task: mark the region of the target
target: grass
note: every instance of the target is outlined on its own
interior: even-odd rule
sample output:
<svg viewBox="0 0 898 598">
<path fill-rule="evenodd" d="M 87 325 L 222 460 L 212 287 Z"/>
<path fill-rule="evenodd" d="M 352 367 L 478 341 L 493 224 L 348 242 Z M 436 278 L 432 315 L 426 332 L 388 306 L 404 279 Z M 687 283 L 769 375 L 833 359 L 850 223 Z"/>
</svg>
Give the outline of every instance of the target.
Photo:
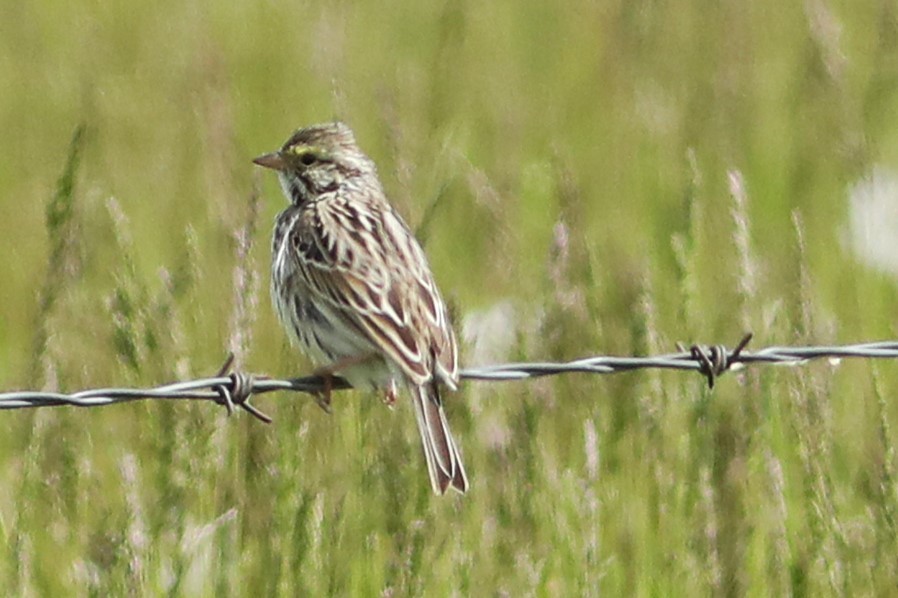
<svg viewBox="0 0 898 598">
<path fill-rule="evenodd" d="M 377 163 L 390 197 L 425 241 L 437 277 L 467 335 L 464 362 L 482 354 L 506 360 L 665 353 L 679 340 L 731 344 L 751 329 L 755 346 L 895 339 L 896 279 L 857 260 L 848 241 L 849 190 L 870 174 L 898 168 L 897 12 L 887 3 L 722 4 L 574 3 L 564 10 L 509 2 L 375 5 L 233 2 L 214 10 L 171 2 L 127 6 L 47 1 L 0 6 L 0 124 L 0 199 L 6 207 L 0 226 L 5 258 L 0 264 L 0 386 L 11 389 L 147 385 L 213 373 L 229 350 L 247 370 L 281 376 L 306 374 L 310 365 L 288 346 L 266 299 L 269 228 L 283 202 L 273 176 L 256 173 L 250 159 L 277 146 L 296 126 L 344 117 Z M 306 398 L 284 395 L 256 399 L 274 425 L 205 405 L 149 403 L 85 410 L 61 408 L 2 412 L 0 427 L 0 586 L 17 595 L 94 594 L 306 594 L 769 595 L 890 594 L 896 582 L 895 392 L 898 376 L 891 362 L 854 361 L 792 368 L 755 368 L 722 378 L 711 392 L 697 375 L 650 371 L 608 377 L 571 376 L 528 383 L 470 384 L 448 399 L 448 411 L 473 483 L 467 497 L 431 496 L 407 403 L 390 412 L 367 393 L 344 393 L 328 417 Z"/>
</svg>

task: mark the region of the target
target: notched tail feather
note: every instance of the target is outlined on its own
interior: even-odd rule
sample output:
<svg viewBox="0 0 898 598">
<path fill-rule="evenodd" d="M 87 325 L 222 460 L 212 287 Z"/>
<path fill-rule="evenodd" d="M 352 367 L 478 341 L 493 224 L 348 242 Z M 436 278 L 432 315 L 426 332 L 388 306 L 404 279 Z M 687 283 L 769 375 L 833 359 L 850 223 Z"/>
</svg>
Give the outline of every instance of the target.
<svg viewBox="0 0 898 598">
<path fill-rule="evenodd" d="M 468 482 L 458 449 L 451 435 L 439 395 L 439 391 L 435 382 L 413 387 L 413 401 L 415 406 L 416 416 L 431 482 L 435 493 L 443 494 L 451 487 L 462 494 L 468 490 Z"/>
</svg>

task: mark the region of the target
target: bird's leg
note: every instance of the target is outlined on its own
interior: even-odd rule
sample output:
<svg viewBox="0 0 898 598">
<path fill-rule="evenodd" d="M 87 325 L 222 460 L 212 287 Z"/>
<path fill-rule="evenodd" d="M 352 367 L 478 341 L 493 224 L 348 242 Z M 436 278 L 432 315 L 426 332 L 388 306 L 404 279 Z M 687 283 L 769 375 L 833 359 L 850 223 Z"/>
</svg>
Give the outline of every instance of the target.
<svg viewBox="0 0 898 598">
<path fill-rule="evenodd" d="M 327 414 L 332 414 L 333 411 L 331 407 L 331 385 L 332 377 L 327 375 L 324 379 L 324 385 L 325 387 L 323 392 L 316 392 L 312 393 L 317 405 Z"/>
<path fill-rule="evenodd" d="M 331 413 L 331 395 L 333 388 L 333 379 L 335 374 L 350 367 L 366 362 L 375 357 L 376 353 L 358 355 L 342 358 L 327 365 L 319 367 L 313 371 L 313 375 L 323 378 L 323 382 L 324 388 L 322 392 L 314 394 L 316 402 L 326 413 Z"/>
<path fill-rule="evenodd" d="M 395 380 L 391 380 L 389 386 L 385 390 L 383 399 L 384 403 L 387 407 L 392 409 L 396 402 L 397 398 L 397 392 Z"/>
</svg>

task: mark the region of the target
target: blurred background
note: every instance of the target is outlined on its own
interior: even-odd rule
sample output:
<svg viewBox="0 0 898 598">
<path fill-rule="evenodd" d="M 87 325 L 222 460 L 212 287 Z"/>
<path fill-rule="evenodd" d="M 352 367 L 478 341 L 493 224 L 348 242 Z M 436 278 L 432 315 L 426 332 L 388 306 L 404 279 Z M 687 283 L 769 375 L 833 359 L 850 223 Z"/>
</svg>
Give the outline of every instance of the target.
<svg viewBox="0 0 898 598">
<path fill-rule="evenodd" d="M 296 127 L 337 118 L 347 121 L 377 165 L 390 198 L 422 239 L 463 341 L 463 364 L 673 352 L 675 341 L 734 344 L 749 330 L 755 347 L 895 339 L 898 269 L 898 9 L 888 1 L 725 2 L 587 1 L 560 6 L 513 2 L 327 2 L 125 2 L 0 1 L 0 389 L 69 389 L 149 385 L 213 374 L 232 350 L 241 369 L 281 377 L 308 374 L 311 366 L 288 345 L 272 313 L 267 291 L 271 225 L 285 203 L 273 175 L 252 166 L 251 158 L 278 147 Z M 723 377 L 711 392 L 696 374 L 650 371 L 604 376 L 573 375 L 524 383 L 466 383 L 446 406 L 473 484 L 468 496 L 432 496 L 407 400 L 391 411 L 370 393 L 340 392 L 329 416 L 304 395 L 268 394 L 254 403 L 274 418 L 272 425 L 201 402 L 146 402 L 92 409 L 48 408 L 0 412 L 0 585 L 12 595 L 107 594 L 231 595 L 250 594 L 457 595 L 888 594 L 898 578 L 896 455 L 898 363 L 861 360 L 786 368 L 758 367 Z"/>
</svg>

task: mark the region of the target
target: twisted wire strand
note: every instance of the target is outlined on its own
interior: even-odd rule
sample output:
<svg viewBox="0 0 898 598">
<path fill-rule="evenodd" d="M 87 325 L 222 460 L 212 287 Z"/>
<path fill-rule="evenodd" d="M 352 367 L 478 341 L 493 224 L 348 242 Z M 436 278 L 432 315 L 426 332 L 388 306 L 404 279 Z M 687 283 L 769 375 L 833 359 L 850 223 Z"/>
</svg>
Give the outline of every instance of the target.
<svg viewBox="0 0 898 598">
<path fill-rule="evenodd" d="M 562 363 L 542 362 L 498 364 L 463 369 L 460 374 L 461 379 L 472 381 L 512 381 L 571 373 L 608 374 L 651 368 L 696 371 L 706 378 L 712 389 L 717 378 L 725 372 L 756 364 L 787 365 L 794 366 L 818 359 L 840 360 L 844 358 L 898 359 L 898 340 L 835 346 L 769 347 L 751 352 L 744 350 L 752 335 L 747 333 L 732 351 L 723 346 L 694 345 L 677 353 L 648 357 L 596 356 Z M 328 389 L 337 390 L 352 388 L 343 378 L 333 377 L 328 385 L 325 377 L 316 375 L 289 379 L 276 379 L 240 372 L 229 372 L 234 358 L 230 355 L 216 376 L 173 383 L 151 388 L 101 388 L 69 393 L 24 390 L 0 393 L 0 409 L 13 409 L 58 406 L 94 407 L 140 400 L 192 400 L 209 401 L 225 406 L 229 414 L 239 407 L 267 424 L 273 420 L 248 402 L 252 396 L 278 391 L 304 392 L 315 395 Z"/>
</svg>

